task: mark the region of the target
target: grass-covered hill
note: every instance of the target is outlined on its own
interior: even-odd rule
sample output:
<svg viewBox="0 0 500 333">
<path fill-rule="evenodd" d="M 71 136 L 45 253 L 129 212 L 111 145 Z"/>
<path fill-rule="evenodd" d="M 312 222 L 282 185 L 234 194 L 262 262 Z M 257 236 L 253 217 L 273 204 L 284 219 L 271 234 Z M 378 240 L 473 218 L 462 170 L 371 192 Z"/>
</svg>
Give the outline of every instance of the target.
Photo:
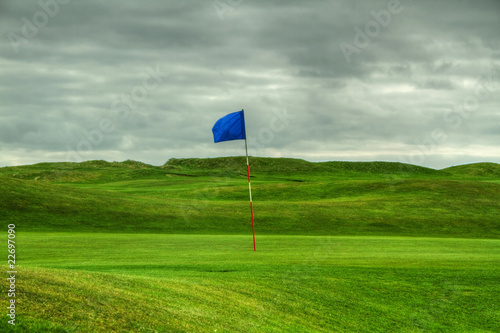
<svg viewBox="0 0 500 333">
<path fill-rule="evenodd" d="M 111 162 L 100 160 L 89 161 L 78 163 L 42 163 L 31 165 L 0 168 L 0 176 L 7 176 L 18 179 L 60 182 L 104 182 L 117 180 L 155 178 L 171 175 L 198 176 L 246 176 L 246 157 L 223 157 L 202 159 L 195 158 L 185 159 L 171 159 L 162 166 L 154 166 L 135 161 Z M 308 177 L 344 177 L 353 178 L 374 175 L 405 177 L 432 176 L 450 176 L 448 172 L 408 164 L 392 162 L 311 162 L 299 159 L 283 158 L 256 158 L 250 157 L 252 176 L 273 176 L 279 178 L 291 175 L 304 175 Z"/>
<path fill-rule="evenodd" d="M 398 163 L 376 162 L 333 162 L 315 163 L 292 159 L 250 158 L 258 251 L 253 252 L 245 157 L 207 159 L 173 159 L 160 167 L 132 161 L 119 162 L 48 163 L 0 169 L 0 210 L 3 229 L 10 223 L 15 223 L 16 285 L 16 326 L 8 324 L 7 311 L 0 318 L 0 332 L 348 332 L 498 332 L 500 319 L 498 303 L 500 243 L 499 164 L 476 164 L 436 170 Z M 7 297 L 2 305 L 7 309 Z"/>
<path fill-rule="evenodd" d="M 250 160 L 256 227 L 258 234 L 340 235 L 390 235 L 495 238 L 500 237 L 500 181 L 500 165 L 492 163 L 481 163 L 436 170 L 402 163 L 380 162 L 330 162 L 314 163 L 296 159 L 252 158 Z M 80 163 L 44 163 L 26 166 L 0 168 L 0 207 L 4 221 L 16 223 L 25 231 L 61 231 L 202 234 L 248 234 L 249 227 L 248 189 L 244 156 L 206 159 L 172 159 L 162 166 L 153 166 L 133 161 L 118 162 L 92 161 Z"/>
<path fill-rule="evenodd" d="M 462 177 L 478 177 L 495 178 L 500 180 L 500 165 L 495 163 L 475 163 L 471 164 L 468 164 L 450 167 L 443 170 L 451 174 L 456 175 Z"/>
</svg>

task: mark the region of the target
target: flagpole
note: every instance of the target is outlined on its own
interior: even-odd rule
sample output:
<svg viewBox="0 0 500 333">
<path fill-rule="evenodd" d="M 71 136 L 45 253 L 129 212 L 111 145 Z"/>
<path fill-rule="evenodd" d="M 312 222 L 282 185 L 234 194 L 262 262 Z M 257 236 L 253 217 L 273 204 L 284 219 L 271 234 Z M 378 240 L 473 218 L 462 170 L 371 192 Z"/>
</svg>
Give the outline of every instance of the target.
<svg viewBox="0 0 500 333">
<path fill-rule="evenodd" d="M 248 183 L 249 185 L 249 195 L 250 201 L 251 215 L 252 225 L 253 239 L 254 251 L 256 251 L 255 238 L 254 222 L 253 207 L 252 197 L 251 188 L 250 171 L 249 166 L 249 162 L 247 144 L 247 140 L 245 137 L 246 162 L 247 164 Z"/>
</svg>

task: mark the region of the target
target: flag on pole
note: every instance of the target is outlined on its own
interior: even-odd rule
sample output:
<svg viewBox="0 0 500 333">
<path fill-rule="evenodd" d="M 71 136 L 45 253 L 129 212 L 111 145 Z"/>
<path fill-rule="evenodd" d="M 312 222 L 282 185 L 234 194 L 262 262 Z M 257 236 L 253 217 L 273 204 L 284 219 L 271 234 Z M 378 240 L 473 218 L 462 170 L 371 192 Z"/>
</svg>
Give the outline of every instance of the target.
<svg viewBox="0 0 500 333">
<path fill-rule="evenodd" d="M 219 119 L 215 124 L 212 129 L 213 134 L 215 143 L 226 141 L 245 139 L 246 141 L 246 136 L 244 116 L 244 110 L 232 113 L 231 113 Z"/>
<path fill-rule="evenodd" d="M 251 184 L 249 163 L 244 116 L 244 109 L 227 115 L 219 119 L 215 124 L 212 129 L 214 137 L 214 142 L 216 143 L 224 141 L 238 140 L 242 139 L 245 140 L 246 159 L 249 189 L 250 205 L 252 226 L 253 238 L 254 251 L 256 251 L 254 222 L 252 197 L 251 188 Z"/>
</svg>

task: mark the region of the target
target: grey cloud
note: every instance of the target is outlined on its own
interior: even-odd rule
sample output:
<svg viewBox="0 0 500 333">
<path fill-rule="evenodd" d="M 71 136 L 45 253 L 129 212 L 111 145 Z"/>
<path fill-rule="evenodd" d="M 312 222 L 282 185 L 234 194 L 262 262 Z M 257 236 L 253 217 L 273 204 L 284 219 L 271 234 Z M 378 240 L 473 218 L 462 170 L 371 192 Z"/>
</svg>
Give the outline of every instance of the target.
<svg viewBox="0 0 500 333">
<path fill-rule="evenodd" d="M 422 163 L 429 166 L 439 166 L 447 162 L 467 161 L 473 155 L 462 149 L 464 141 L 480 146 L 485 160 L 499 161 L 499 157 L 486 152 L 499 138 L 493 125 L 500 101 L 496 90 L 465 118 L 457 113 L 449 115 L 461 120 L 458 128 L 444 118 L 448 110 L 468 96 L 474 96 L 474 86 L 479 78 L 498 65 L 499 2 L 401 1 L 403 12 L 392 16 L 391 23 L 347 62 L 339 46 L 342 42 L 353 43 L 356 27 L 364 29 L 366 23 L 374 19 L 370 11 L 386 10 L 388 1 L 243 1 L 221 19 L 211 1 L 158 1 L 139 2 L 115 1 L 74 1 L 60 6 L 59 11 L 28 43 L 19 45 L 19 55 L 14 52 L 6 35 L 9 31 L 21 35 L 22 17 L 30 19 L 40 8 L 37 1 L 3 1 L 0 10 L 0 69 L 2 76 L 0 91 L 0 141 L 3 164 L 66 159 L 67 147 L 77 150 L 90 132 L 101 131 L 99 124 L 106 118 L 113 123 L 114 131 L 103 133 L 101 142 L 92 145 L 91 151 L 80 154 L 83 159 L 140 159 L 145 162 L 161 164 L 171 157 L 201 157 L 242 154 L 240 143 L 212 144 L 211 127 L 218 118 L 229 112 L 245 108 L 252 155 L 304 157 L 309 160 L 344 159 L 401 159 L 440 127 L 449 137 L 439 147 L 447 148 L 447 157 L 439 157 L 437 147 Z M 141 89 L 149 66 L 170 73 L 133 108 L 118 99 Z M 284 108 L 292 116 L 286 120 L 275 118 Z"/>
<path fill-rule="evenodd" d="M 433 89 L 438 90 L 442 89 L 447 90 L 452 90 L 456 88 L 456 86 L 449 80 L 441 79 L 432 79 L 421 83 L 418 83 L 416 86 L 420 89 Z"/>
</svg>

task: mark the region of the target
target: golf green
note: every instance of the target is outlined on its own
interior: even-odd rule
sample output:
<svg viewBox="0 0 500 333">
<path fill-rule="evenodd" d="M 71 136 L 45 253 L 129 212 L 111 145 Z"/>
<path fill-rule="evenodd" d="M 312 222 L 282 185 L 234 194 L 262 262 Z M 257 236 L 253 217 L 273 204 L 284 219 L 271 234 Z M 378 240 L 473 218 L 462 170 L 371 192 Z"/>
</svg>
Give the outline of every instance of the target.
<svg viewBox="0 0 500 333">
<path fill-rule="evenodd" d="M 19 233 L 17 237 L 19 282 L 18 300 L 19 314 L 17 328 L 32 332 L 128 332 L 303 332 L 386 331 L 409 332 L 432 331 L 455 332 L 459 331 L 494 332 L 500 330 L 500 283 L 500 240 L 389 237 L 275 236 L 257 236 L 257 252 L 253 251 L 251 236 L 57 233 Z M 3 317 L 1 330 L 10 331 Z"/>
</svg>

